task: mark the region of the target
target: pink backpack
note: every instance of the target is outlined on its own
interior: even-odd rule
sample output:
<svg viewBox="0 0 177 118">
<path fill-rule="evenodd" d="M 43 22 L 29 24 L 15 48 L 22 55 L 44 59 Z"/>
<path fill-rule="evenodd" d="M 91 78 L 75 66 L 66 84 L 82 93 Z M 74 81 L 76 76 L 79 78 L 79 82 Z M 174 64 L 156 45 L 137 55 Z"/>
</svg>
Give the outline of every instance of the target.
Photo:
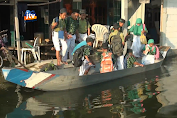
<svg viewBox="0 0 177 118">
<path fill-rule="evenodd" d="M 155 58 L 157 61 L 159 59 L 160 51 L 159 53 L 159 49 L 155 44 L 152 48 L 153 51 L 155 46 L 156 47 L 156 51 Z M 148 46 L 150 45 L 145 45 Z"/>
</svg>

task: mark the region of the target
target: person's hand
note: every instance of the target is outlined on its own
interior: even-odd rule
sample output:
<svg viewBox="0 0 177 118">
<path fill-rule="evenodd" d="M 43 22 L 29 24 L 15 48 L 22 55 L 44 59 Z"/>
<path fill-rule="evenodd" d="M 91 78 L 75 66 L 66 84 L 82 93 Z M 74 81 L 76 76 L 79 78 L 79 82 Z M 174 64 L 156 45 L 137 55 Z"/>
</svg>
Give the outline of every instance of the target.
<svg viewBox="0 0 177 118">
<path fill-rule="evenodd" d="M 54 25 L 52 26 L 56 26 L 58 23 L 56 22 L 52 24 Z"/>
<path fill-rule="evenodd" d="M 144 65 L 142 64 L 139 65 L 142 67 L 144 67 Z"/>
<path fill-rule="evenodd" d="M 142 33 L 144 34 L 145 32 L 143 29 Z"/>
<path fill-rule="evenodd" d="M 144 54 L 147 52 L 143 51 L 143 55 Z"/>
<path fill-rule="evenodd" d="M 69 39 L 72 38 L 72 35 L 68 34 L 70 35 L 67 35 L 68 40 Z"/>
<path fill-rule="evenodd" d="M 89 64 L 89 66 L 92 66 L 93 65 L 90 61 Z"/>
<path fill-rule="evenodd" d="M 150 49 L 146 50 L 149 52 L 150 52 Z"/>
</svg>

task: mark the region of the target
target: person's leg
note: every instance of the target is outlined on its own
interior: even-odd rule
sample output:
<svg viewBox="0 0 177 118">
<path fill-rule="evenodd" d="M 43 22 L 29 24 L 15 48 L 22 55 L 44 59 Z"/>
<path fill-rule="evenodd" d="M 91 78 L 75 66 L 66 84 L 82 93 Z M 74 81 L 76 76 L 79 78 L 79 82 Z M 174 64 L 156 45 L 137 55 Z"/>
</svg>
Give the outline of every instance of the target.
<svg viewBox="0 0 177 118">
<path fill-rule="evenodd" d="M 70 40 L 69 53 L 69 57 L 71 61 L 73 60 L 73 56 L 72 53 L 75 47 L 75 43 L 76 35 L 72 35 L 72 38 Z"/>
<path fill-rule="evenodd" d="M 60 65 L 61 60 L 60 55 L 60 45 L 58 36 L 58 32 L 53 32 L 52 40 L 56 51 L 57 65 L 61 66 Z"/>
<path fill-rule="evenodd" d="M 62 56 L 62 62 L 65 64 L 67 64 L 67 57 L 68 51 L 70 40 L 71 39 L 67 39 L 66 42 L 63 38 L 61 41 L 62 47 L 62 54 L 63 58 Z"/>
</svg>

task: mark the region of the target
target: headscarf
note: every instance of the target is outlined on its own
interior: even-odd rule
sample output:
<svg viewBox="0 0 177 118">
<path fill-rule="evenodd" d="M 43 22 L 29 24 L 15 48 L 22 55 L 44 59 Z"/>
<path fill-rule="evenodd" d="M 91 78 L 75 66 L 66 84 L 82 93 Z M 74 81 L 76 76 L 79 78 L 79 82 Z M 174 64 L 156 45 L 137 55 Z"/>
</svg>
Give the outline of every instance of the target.
<svg viewBox="0 0 177 118">
<path fill-rule="evenodd" d="M 134 27 L 134 32 L 133 30 L 134 35 L 141 35 L 142 29 L 143 28 L 142 19 L 140 18 L 139 17 L 136 21 L 136 23 Z M 142 24 L 140 26 L 136 25 L 138 24 Z"/>
<path fill-rule="evenodd" d="M 148 42 L 148 44 L 154 43 L 154 39 L 149 39 Z"/>
</svg>

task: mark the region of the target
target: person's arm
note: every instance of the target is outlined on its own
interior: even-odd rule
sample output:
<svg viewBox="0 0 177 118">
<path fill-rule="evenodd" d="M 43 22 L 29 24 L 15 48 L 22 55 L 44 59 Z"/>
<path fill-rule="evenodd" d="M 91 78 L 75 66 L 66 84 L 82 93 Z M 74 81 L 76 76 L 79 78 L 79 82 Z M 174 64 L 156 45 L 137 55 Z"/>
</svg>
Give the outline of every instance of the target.
<svg viewBox="0 0 177 118">
<path fill-rule="evenodd" d="M 129 30 L 129 32 L 133 32 L 134 30 L 134 24 Z"/>
<path fill-rule="evenodd" d="M 52 22 L 51 29 L 54 29 L 57 25 L 58 24 L 55 20 L 55 17 Z"/>
<path fill-rule="evenodd" d="M 128 57 L 132 59 L 128 60 L 135 65 L 138 65 L 143 67 L 144 65 L 137 62 L 135 58 L 136 57 L 130 56 L 132 57 Z"/>
<path fill-rule="evenodd" d="M 88 37 L 90 34 L 90 28 L 91 26 L 89 22 L 87 20 L 88 24 L 88 30 L 87 28 L 88 32 Z"/>
<path fill-rule="evenodd" d="M 123 33 L 120 33 L 120 37 L 122 40 L 122 44 L 125 45 L 124 37 Z"/>
<path fill-rule="evenodd" d="M 111 34 L 113 33 L 110 33 L 108 41 L 109 41 L 109 45 L 111 43 L 111 39 L 113 35 Z"/>
<path fill-rule="evenodd" d="M 144 67 L 144 65 L 139 63 L 137 61 L 133 63 L 135 64 L 133 65 L 137 65 L 143 67 Z"/>
<path fill-rule="evenodd" d="M 90 50 L 90 48 L 85 48 L 84 51 L 84 55 L 85 59 L 89 62 L 89 65 L 96 65 L 91 61 L 93 60 L 90 60 L 89 56 L 91 55 Z"/>
</svg>

